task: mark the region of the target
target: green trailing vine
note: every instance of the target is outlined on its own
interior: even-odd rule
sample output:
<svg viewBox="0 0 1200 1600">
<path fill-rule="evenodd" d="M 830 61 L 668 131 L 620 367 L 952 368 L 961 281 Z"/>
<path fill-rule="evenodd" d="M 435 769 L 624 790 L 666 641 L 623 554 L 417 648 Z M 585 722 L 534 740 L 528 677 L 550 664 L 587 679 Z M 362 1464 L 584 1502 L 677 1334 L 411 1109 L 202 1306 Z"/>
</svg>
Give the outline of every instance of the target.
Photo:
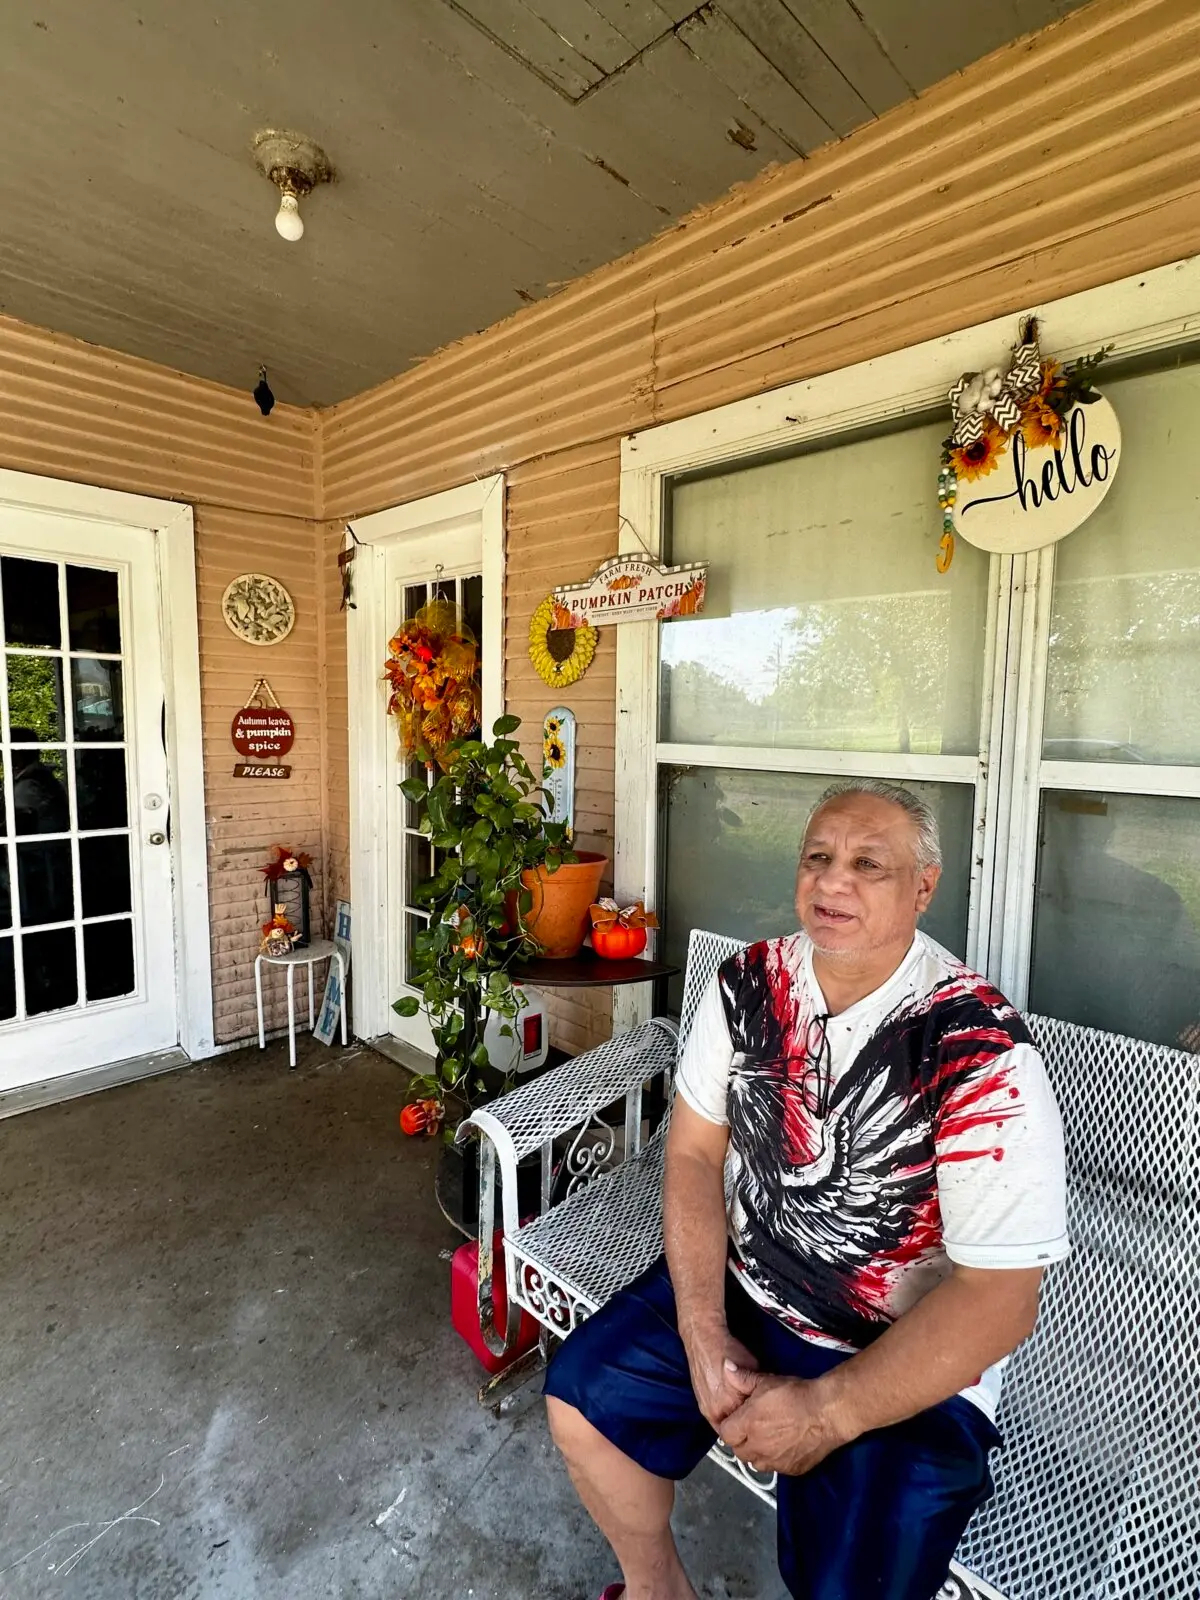
<svg viewBox="0 0 1200 1600">
<path fill-rule="evenodd" d="M 457 740 L 447 748 L 444 769 L 430 786 L 424 777 L 408 778 L 400 787 L 417 812 L 420 832 L 432 841 L 435 874 L 417 887 L 414 901 L 430 913 L 429 926 L 414 937 L 411 980 L 422 996 L 403 995 L 392 1008 L 406 1018 L 425 1011 L 438 1050 L 434 1072 L 414 1078 L 413 1093 L 443 1102 L 452 1093 L 469 1104 L 507 1088 L 510 1079 L 491 1065 L 483 1036 L 488 1011 L 505 1019 L 501 1034 L 513 1037 L 512 1024 L 525 1003 L 512 978 L 513 964 L 538 952 L 522 926 L 533 899 L 521 882 L 522 872 L 544 865 L 550 872 L 576 858 L 569 848 L 566 825 L 547 821 L 547 805 L 540 783 L 512 735 L 521 721 L 510 714 L 495 721 L 491 744 L 478 739 Z"/>
</svg>

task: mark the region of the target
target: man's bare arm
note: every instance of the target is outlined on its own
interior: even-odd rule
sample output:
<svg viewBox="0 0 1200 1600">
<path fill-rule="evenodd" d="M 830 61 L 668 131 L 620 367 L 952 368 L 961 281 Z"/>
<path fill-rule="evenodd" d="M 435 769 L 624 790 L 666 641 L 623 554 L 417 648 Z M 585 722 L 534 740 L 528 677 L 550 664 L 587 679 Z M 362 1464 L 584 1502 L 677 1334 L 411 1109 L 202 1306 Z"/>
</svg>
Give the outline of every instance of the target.
<svg viewBox="0 0 1200 1600">
<path fill-rule="evenodd" d="M 727 1235 L 724 1186 L 724 1166 L 729 1129 L 706 1120 L 677 1095 L 667 1145 L 664 1190 L 664 1234 L 666 1255 L 676 1302 L 679 1329 L 688 1355 L 693 1385 L 702 1412 L 715 1428 L 739 1405 L 753 1386 L 754 1359 L 728 1332 L 725 1310 Z"/>
<path fill-rule="evenodd" d="M 740 1457 L 759 1468 L 797 1474 L 809 1470 L 835 1448 L 867 1432 L 899 1422 L 937 1404 L 976 1381 L 984 1369 L 1012 1351 L 1034 1329 L 1042 1269 L 981 1269 L 956 1266 L 951 1276 L 901 1317 L 871 1346 L 814 1381 L 760 1376 L 749 1399 L 724 1424 L 721 1435 Z"/>
</svg>

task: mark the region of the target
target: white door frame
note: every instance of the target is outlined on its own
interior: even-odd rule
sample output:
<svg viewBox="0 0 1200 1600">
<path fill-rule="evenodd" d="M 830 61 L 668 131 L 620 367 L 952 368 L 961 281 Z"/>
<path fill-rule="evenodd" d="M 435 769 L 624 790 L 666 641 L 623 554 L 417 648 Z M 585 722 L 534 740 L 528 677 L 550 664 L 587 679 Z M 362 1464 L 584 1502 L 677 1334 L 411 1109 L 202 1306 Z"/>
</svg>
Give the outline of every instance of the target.
<svg viewBox="0 0 1200 1600">
<path fill-rule="evenodd" d="M 166 755 L 170 782 L 170 847 L 173 884 L 176 997 L 179 1047 L 193 1060 L 212 1055 L 215 1051 L 210 936 L 194 522 L 191 505 L 0 468 L 0 507 L 149 530 L 155 535 L 159 611 L 165 686 Z"/>
<path fill-rule="evenodd" d="M 384 572 L 387 550 L 409 543 L 416 552 L 437 539 L 439 526 L 475 517 L 478 525 L 484 632 L 481 662 L 483 687 L 482 721 L 486 733 L 504 710 L 504 553 L 505 477 L 499 474 L 356 519 L 349 524 L 359 543 L 353 566 L 353 608 L 347 610 L 347 645 L 350 790 L 351 890 L 354 922 L 353 1027 L 357 1037 L 375 1038 L 392 1033 L 391 998 L 388 993 L 389 887 L 387 848 L 390 792 L 398 782 L 396 734 L 385 714 L 382 669 L 389 638 L 400 619 L 388 616 Z"/>
<path fill-rule="evenodd" d="M 1015 342 L 1019 310 L 958 332 L 626 437 L 622 442 L 619 552 L 662 554 L 668 479 L 681 472 L 787 449 L 813 439 L 927 411 L 944 403 L 947 390 L 962 372 L 990 366 Z M 658 623 L 650 622 L 617 627 L 615 894 L 622 904 L 639 898 L 652 906 L 657 890 L 657 765 L 675 750 L 657 743 Z M 1119 358 L 1171 347 L 1200 334 L 1200 256 L 1047 303 L 1038 310 L 1045 346 L 1062 359 L 1110 345 Z M 984 864 L 979 922 L 992 923 L 1002 938 L 991 938 L 989 927 L 974 928 L 982 963 L 993 976 L 1003 976 L 1014 1004 L 1024 1004 L 1029 942 L 1015 933 L 1031 892 L 1029 849 L 1036 836 L 1037 768 L 1028 719 L 1012 758 L 1019 771 L 1010 818 L 997 815 L 1007 786 L 985 761 L 983 825 L 1000 847 L 1018 850 L 1020 870 L 1003 872 L 1003 862 Z M 1017 670 L 1027 695 L 1045 671 L 1046 626 L 1053 556 L 1036 552 L 1026 557 L 992 557 L 990 634 L 1007 631 L 1008 651 L 988 641 L 996 675 L 987 681 L 998 714 L 1005 675 Z M 821 752 L 819 770 L 869 775 L 886 762 L 880 756 Z M 614 1024 L 621 1029 L 639 1018 L 641 1004 L 630 989 L 615 992 Z M 753 751 L 703 748 L 703 764 L 755 764 Z M 772 759 L 783 770 L 814 770 L 805 753 L 777 751 Z M 930 461 L 931 567 L 937 514 L 934 487 L 938 463 Z M 1004 615 L 1004 595 L 1023 594 L 1018 616 Z M 985 749 L 993 708 L 984 704 Z M 931 776 L 910 759 L 910 776 Z M 943 776 L 950 775 L 947 758 L 939 758 Z M 1000 904 L 990 903 L 993 877 Z M 899 758 L 888 757 L 886 765 L 894 773 Z"/>
</svg>

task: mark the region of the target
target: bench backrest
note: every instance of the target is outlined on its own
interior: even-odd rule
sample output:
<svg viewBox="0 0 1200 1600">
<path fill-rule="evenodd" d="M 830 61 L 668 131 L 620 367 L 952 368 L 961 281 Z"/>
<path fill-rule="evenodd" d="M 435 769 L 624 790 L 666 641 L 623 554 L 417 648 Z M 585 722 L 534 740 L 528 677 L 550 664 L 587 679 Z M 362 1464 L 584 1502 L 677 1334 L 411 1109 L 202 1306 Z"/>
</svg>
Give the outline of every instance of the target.
<svg viewBox="0 0 1200 1600">
<path fill-rule="evenodd" d="M 699 1002 L 712 979 L 723 962 L 746 947 L 746 941 L 697 929 L 690 932 L 685 972 L 679 1031 L 679 1052 L 681 1056 L 691 1028 Z"/>
<path fill-rule="evenodd" d="M 1044 1055 L 1063 1116 L 1068 1154 L 1071 1257 L 1048 1272 L 1037 1332 L 1014 1357 L 1005 1381 L 1000 1423 L 1007 1447 L 993 1462 L 997 1494 L 972 1521 L 958 1558 L 1013 1600 L 1195 1600 L 1200 1594 L 1200 1057 L 1034 1015 L 1027 1019 Z"/>
</svg>

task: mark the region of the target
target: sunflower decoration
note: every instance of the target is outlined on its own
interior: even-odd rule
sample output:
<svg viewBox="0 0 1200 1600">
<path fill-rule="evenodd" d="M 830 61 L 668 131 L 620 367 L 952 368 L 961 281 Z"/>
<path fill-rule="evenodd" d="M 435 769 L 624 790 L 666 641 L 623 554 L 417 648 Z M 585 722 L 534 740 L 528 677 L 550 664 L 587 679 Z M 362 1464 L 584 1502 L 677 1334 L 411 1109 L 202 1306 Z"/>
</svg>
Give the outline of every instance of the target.
<svg viewBox="0 0 1200 1600">
<path fill-rule="evenodd" d="M 1007 438 L 996 424 L 987 424 L 978 438 L 968 443 L 953 447 L 949 452 L 950 464 L 956 478 L 960 480 L 974 481 L 991 473 L 999 463 L 1007 444 Z"/>
<path fill-rule="evenodd" d="M 1048 360 L 1042 364 L 1042 380 L 1037 390 L 1023 405 L 1020 429 L 1028 448 L 1058 447 L 1063 432 L 1063 416 L 1054 403 L 1054 392 L 1061 370 L 1059 362 Z"/>
<path fill-rule="evenodd" d="M 475 732 L 481 719 L 477 644 L 458 607 L 451 602 L 438 599 L 421 607 L 390 640 L 383 675 L 389 687 L 388 711 L 398 719 L 402 754 L 445 769 L 448 745 Z"/>
<path fill-rule="evenodd" d="M 548 726 L 543 742 L 543 753 L 546 766 L 553 769 L 561 769 L 565 766 L 567 758 L 566 748 L 561 735 L 561 731 L 556 728 L 552 733 Z"/>
<path fill-rule="evenodd" d="M 552 687 L 568 686 L 578 681 L 590 667 L 597 647 L 598 631 L 590 626 L 573 627 L 570 612 L 550 595 L 542 601 L 535 610 L 531 619 L 529 634 L 529 652 L 531 661 L 542 680 Z"/>
<path fill-rule="evenodd" d="M 996 366 L 981 372 L 965 373 L 949 392 L 954 419 L 953 433 L 943 442 L 941 468 L 938 478 L 938 500 L 942 513 L 943 532 L 937 566 L 944 573 L 953 558 L 957 483 L 976 481 L 992 473 L 1003 460 L 1015 435 L 1020 434 L 1026 449 L 1058 448 L 1063 438 L 1065 419 L 1075 404 L 1092 404 L 1101 397 L 1094 386 L 1095 372 L 1108 353 L 1108 347 L 1066 364 L 1041 356 L 1036 317 L 1023 323 L 1018 344 L 1013 348 L 1007 371 Z"/>
</svg>

